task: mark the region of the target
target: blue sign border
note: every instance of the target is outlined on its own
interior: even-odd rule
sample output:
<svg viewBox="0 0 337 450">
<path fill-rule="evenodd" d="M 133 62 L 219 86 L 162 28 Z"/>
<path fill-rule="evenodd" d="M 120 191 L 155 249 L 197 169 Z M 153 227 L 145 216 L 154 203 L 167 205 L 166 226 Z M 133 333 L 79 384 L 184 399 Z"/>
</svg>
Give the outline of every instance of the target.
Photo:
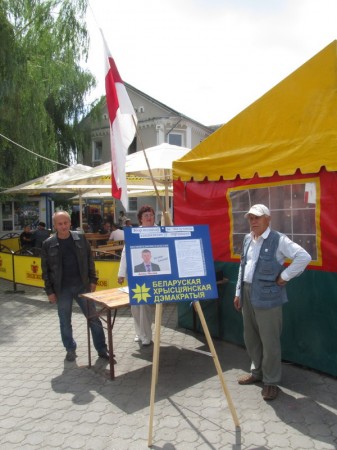
<svg viewBox="0 0 337 450">
<path fill-rule="evenodd" d="M 208 225 L 196 225 L 194 226 L 160 226 L 150 227 L 124 228 L 130 305 L 137 305 L 207 300 L 218 298 L 215 271 Z M 147 270 L 143 263 L 146 257 L 151 257 L 151 265 Z"/>
</svg>

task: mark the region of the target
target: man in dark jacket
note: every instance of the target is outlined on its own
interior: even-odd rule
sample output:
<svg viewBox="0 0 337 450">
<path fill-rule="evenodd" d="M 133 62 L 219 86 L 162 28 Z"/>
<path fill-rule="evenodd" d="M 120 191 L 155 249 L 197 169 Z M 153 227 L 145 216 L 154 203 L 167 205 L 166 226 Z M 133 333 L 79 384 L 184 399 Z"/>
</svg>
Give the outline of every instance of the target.
<svg viewBox="0 0 337 450">
<path fill-rule="evenodd" d="M 34 238 L 33 234 L 29 225 L 26 225 L 24 228 L 23 232 L 21 233 L 19 238 L 20 240 L 20 244 L 22 249 L 32 249 L 30 248 L 34 247 Z"/>
<path fill-rule="evenodd" d="M 76 343 L 73 337 L 71 318 L 72 314 L 72 305 L 74 298 L 85 316 L 87 314 L 87 301 L 79 296 L 84 292 L 95 292 L 97 280 L 94 263 L 89 245 L 84 236 L 74 231 L 70 231 L 71 221 L 69 214 L 64 211 L 57 211 L 53 217 L 53 223 L 56 233 L 44 242 L 42 248 L 42 274 L 45 285 L 45 289 L 50 303 L 57 304 L 62 342 L 67 352 L 66 361 L 74 361 L 76 357 Z M 92 317 L 89 322 L 94 345 L 100 357 L 109 359 L 104 332 L 100 319 L 95 314 L 95 304 L 88 301 L 89 317 Z"/>
<path fill-rule="evenodd" d="M 50 236 L 50 232 L 46 229 L 46 225 L 44 222 L 40 222 L 39 221 L 37 230 L 34 232 L 33 237 L 35 240 L 34 246 L 38 248 L 42 248 L 42 244 L 44 240 L 45 240 Z"/>
</svg>

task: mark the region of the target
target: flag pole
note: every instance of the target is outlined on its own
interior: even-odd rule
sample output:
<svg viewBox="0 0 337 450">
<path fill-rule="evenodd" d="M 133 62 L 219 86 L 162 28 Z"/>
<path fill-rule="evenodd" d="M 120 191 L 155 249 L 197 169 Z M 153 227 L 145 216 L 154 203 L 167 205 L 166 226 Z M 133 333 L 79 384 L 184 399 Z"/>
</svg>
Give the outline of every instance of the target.
<svg viewBox="0 0 337 450">
<path fill-rule="evenodd" d="M 141 146 L 149 172 L 152 183 L 158 199 L 159 206 L 161 210 L 161 211 L 164 215 L 166 211 L 158 191 L 157 186 L 155 180 L 153 176 L 152 170 L 149 163 L 144 145 L 140 134 L 137 125 L 133 116 L 132 117 L 136 130 L 136 134 L 140 142 Z"/>
<path fill-rule="evenodd" d="M 106 73 L 106 97 L 109 116 L 110 128 L 110 135 L 112 160 L 112 173 L 113 197 L 116 197 L 114 191 L 122 191 L 122 197 L 123 195 L 122 184 L 119 179 L 118 185 L 115 179 L 115 170 L 123 170 L 121 166 L 125 163 L 125 158 L 123 162 L 120 156 L 121 152 L 116 150 L 116 143 L 112 138 L 112 132 L 114 124 L 117 124 L 116 129 L 120 132 L 119 127 L 123 125 L 118 118 L 117 112 L 120 108 L 120 99 L 123 103 L 123 113 L 128 112 L 128 116 L 133 119 L 129 123 L 134 125 L 137 138 L 138 138 L 143 152 L 150 176 L 158 201 L 160 209 L 164 217 L 167 213 L 164 206 L 158 191 L 157 187 L 146 153 L 137 125 L 138 120 L 135 114 L 133 106 L 126 91 L 125 86 L 112 57 L 104 36 L 102 28 L 100 30 L 108 63 Z M 127 189 L 127 185 L 125 173 L 125 167 L 123 177 L 125 185 L 124 186 L 125 192 Z M 116 90 L 116 85 L 123 86 L 119 93 Z M 131 140 L 125 148 L 125 156 L 126 156 L 128 148 L 132 140 Z M 125 136 L 120 135 L 120 139 L 125 141 Z M 121 144 L 118 140 L 117 144 Z M 128 137 L 131 137 L 129 132 Z"/>
</svg>

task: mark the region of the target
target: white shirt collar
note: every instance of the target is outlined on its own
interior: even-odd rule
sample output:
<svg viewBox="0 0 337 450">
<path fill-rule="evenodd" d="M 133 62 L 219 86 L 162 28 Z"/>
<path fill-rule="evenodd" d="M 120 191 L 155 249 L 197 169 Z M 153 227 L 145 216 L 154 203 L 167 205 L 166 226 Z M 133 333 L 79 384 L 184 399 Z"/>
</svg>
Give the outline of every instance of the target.
<svg viewBox="0 0 337 450">
<path fill-rule="evenodd" d="M 269 226 L 268 226 L 266 230 L 264 232 L 260 237 L 263 237 L 261 238 L 266 239 L 269 235 L 271 230 Z M 254 236 L 253 232 L 250 233 L 252 240 L 254 240 Z"/>
</svg>

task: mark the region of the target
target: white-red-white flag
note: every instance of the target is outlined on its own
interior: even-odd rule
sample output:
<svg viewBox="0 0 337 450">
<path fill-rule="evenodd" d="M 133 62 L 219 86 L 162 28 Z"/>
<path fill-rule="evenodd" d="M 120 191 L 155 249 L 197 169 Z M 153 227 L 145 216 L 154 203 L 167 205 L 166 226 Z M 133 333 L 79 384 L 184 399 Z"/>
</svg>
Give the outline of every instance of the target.
<svg viewBox="0 0 337 450">
<path fill-rule="evenodd" d="M 310 183 L 305 183 L 304 202 L 310 204 L 316 204 L 316 183 L 312 182 L 308 182 Z"/>
<path fill-rule="evenodd" d="M 128 149 L 134 138 L 136 132 L 137 120 L 136 114 L 123 82 L 120 76 L 114 60 L 111 55 L 104 37 L 102 30 L 101 30 L 105 51 L 106 68 L 105 77 L 106 98 L 110 124 L 111 162 L 112 160 L 112 197 L 120 199 L 125 209 L 129 208 L 128 207 L 127 186 L 125 169 L 126 159 Z"/>
</svg>

